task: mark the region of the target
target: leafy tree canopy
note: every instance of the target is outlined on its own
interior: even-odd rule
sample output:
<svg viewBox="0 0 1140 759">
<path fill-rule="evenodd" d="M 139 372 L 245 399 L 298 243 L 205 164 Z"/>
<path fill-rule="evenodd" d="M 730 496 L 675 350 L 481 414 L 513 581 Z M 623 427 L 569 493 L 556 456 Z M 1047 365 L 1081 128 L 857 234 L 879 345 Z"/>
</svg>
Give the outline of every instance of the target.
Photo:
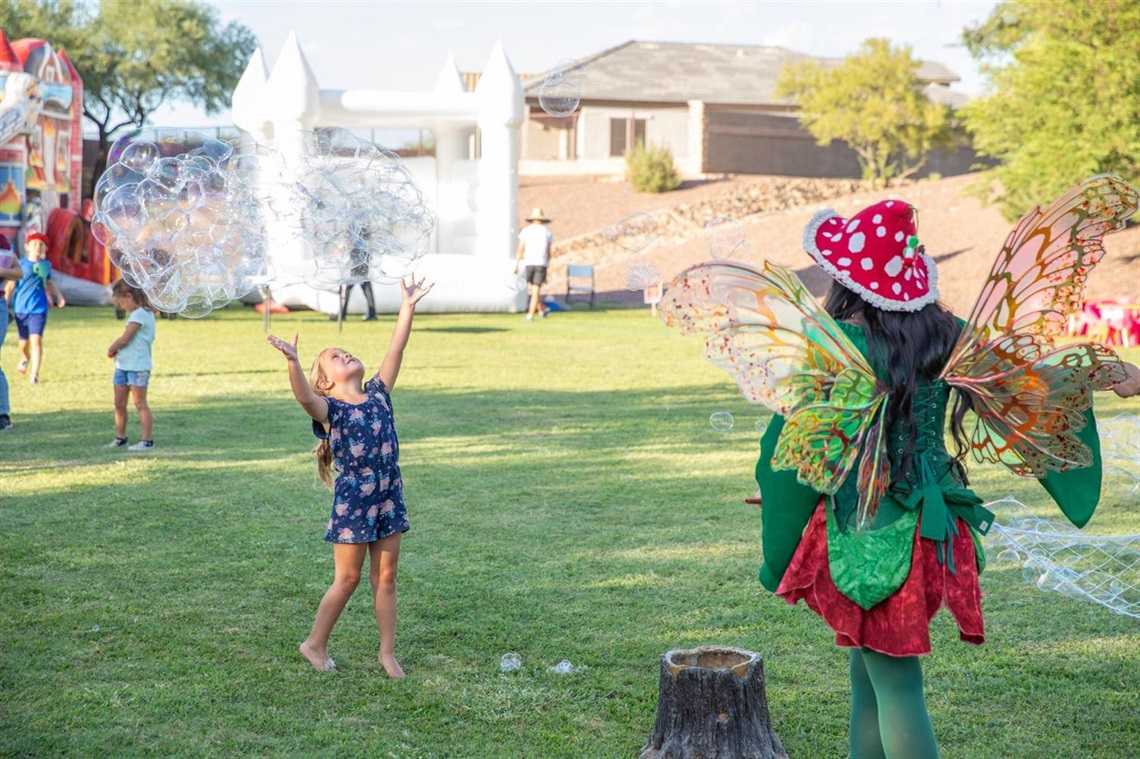
<svg viewBox="0 0 1140 759">
<path fill-rule="evenodd" d="M 84 80 L 84 115 L 98 131 L 101 151 L 94 176 L 101 174 L 111 139 L 121 128 L 143 126 L 154 111 L 167 102 L 184 101 L 203 107 L 208 115 L 224 109 L 258 41 L 249 29 L 234 22 L 221 26 L 216 8 L 187 0 L 105 0 L 95 3 L 76 0 L 0 0 L 0 26 L 11 39 L 38 37 L 65 51 Z"/>
<path fill-rule="evenodd" d="M 850 56 L 839 66 L 828 66 L 815 62 L 789 64 L 783 68 L 777 83 L 777 95 L 796 101 L 802 107 L 801 122 L 822 146 L 838 139 L 847 143 L 855 150 L 865 178 L 878 186 L 909 176 L 922 168 L 931 149 L 953 144 L 954 134 L 949 107 L 930 101 L 917 74 L 921 63 L 912 58 L 909 46 L 893 49 L 888 39 L 866 40 L 858 52 Z"/>
<path fill-rule="evenodd" d="M 999 160 L 1000 164 L 987 172 L 985 192 L 996 178 L 998 200 L 1006 217 L 1012 219 L 1056 196 L 1086 177 L 1103 173 L 1118 173 L 1134 183 L 1140 173 L 1140 3 L 1133 0 L 1056 0 L 1049 2 L 1010 0 L 1000 3 L 986 20 L 963 31 L 962 39 L 974 58 L 982 62 L 990 93 L 967 104 L 961 113 L 978 152 Z"/>
</svg>

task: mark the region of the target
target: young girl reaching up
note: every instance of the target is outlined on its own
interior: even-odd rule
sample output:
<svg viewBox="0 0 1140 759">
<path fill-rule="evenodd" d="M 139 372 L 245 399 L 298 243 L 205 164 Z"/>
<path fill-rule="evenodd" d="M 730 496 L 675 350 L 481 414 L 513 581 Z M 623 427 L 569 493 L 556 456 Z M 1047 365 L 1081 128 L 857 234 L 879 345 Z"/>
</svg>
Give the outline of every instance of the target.
<svg viewBox="0 0 1140 759">
<path fill-rule="evenodd" d="M 777 414 L 762 437 L 756 473 L 762 499 L 763 585 L 790 603 L 802 600 L 834 631 L 836 644 L 849 649 L 851 686 L 850 755 L 853 759 L 939 756 L 924 693 L 920 656 L 930 652 L 929 621 L 946 606 L 967 643 L 984 643 L 979 575 L 985 564 L 978 537 L 992 526 L 993 515 L 969 488 L 963 460 L 968 451 L 979 461 L 1004 465 L 1016 474 L 1035 476 L 1069 519 L 1080 528 L 1092 517 L 1100 492 L 1099 444 L 1090 391 L 1112 389 L 1124 398 L 1140 393 L 1140 370 L 1095 343 L 1056 345 L 1069 313 L 1079 305 L 1087 274 L 1104 253 L 1100 238 L 1137 212 L 1137 190 L 1114 176 L 1089 179 L 1047 208 L 1030 211 L 1010 234 L 966 322 L 939 305 L 936 264 L 918 241 L 915 209 L 903 200 L 883 200 L 847 219 L 828 209 L 817 214 L 804 230 L 804 250 L 835 281 L 822 309 L 793 273 L 769 262 L 760 269 L 719 261 L 694 267 L 680 276 L 662 302 L 665 321 L 686 333 L 709 333 L 705 355 L 732 375 L 748 399 L 766 404 Z M 948 420 L 957 451 L 948 453 L 944 436 Z M 974 430 L 967 435 L 963 424 L 968 409 L 975 413 Z"/>
<path fill-rule="evenodd" d="M 304 657 L 318 670 L 336 669 L 328 650 L 329 635 L 359 582 L 366 553 L 370 560 L 370 578 L 380 642 L 379 660 L 390 677 L 399 678 L 405 675 L 394 654 L 397 607 L 396 577 L 401 535 L 409 529 L 399 466 L 399 450 L 389 393 L 395 385 L 410 334 L 416 305 L 433 287 L 413 279 L 401 282 L 402 302 L 387 351 L 378 371 L 366 381 L 362 362 L 342 348 L 328 347 L 317 356 L 306 379 L 298 359 L 296 334 L 291 344 L 271 335 L 266 339 L 287 357 L 290 382 L 295 398 L 313 420 L 313 431 L 320 441 L 315 449 L 319 477 L 334 489 L 334 501 L 324 540 L 333 544 L 334 581 L 321 600 L 311 632 L 299 648 Z"/>
</svg>

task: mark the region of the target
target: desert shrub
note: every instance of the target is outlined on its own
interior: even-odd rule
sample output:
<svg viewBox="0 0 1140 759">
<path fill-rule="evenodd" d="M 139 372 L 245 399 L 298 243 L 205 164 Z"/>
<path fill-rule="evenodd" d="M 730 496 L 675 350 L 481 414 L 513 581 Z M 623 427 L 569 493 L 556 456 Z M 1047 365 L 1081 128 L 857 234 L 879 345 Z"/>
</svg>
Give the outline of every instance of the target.
<svg viewBox="0 0 1140 759">
<path fill-rule="evenodd" d="M 636 191 L 659 193 L 673 190 L 680 186 L 681 179 L 674 164 L 672 155 L 668 148 L 657 146 L 647 146 L 639 142 L 635 148 L 625 153 L 626 179 Z"/>
</svg>

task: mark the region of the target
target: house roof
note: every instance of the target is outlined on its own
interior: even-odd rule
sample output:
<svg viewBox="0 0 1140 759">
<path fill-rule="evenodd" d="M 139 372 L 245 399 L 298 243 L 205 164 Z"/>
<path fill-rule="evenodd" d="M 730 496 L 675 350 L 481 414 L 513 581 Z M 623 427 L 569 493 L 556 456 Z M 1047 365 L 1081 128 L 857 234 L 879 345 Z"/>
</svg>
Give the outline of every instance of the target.
<svg viewBox="0 0 1140 759">
<path fill-rule="evenodd" d="M 791 101 L 775 97 L 775 85 L 782 66 L 787 63 L 815 61 L 832 67 L 844 63 L 844 58 L 820 58 L 774 46 L 631 41 L 576 61 L 585 67 L 586 79 L 581 91 L 582 101 L 655 102 L 682 103 L 692 100 L 702 100 L 713 105 L 792 105 Z M 940 102 L 959 105 L 966 97 L 949 91 L 948 84 L 959 80 L 958 75 L 941 63 L 922 61 L 917 76 L 927 84 L 928 95 Z M 522 80 L 527 98 L 536 98 L 551 70 Z"/>
</svg>

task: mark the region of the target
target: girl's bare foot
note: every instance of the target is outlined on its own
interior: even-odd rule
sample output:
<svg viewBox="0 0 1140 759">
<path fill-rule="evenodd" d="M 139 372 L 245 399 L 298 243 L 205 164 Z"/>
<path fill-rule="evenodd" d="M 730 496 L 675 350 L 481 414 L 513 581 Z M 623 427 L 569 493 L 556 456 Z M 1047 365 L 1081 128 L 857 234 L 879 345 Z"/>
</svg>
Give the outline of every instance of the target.
<svg viewBox="0 0 1140 759">
<path fill-rule="evenodd" d="M 299 646 L 299 650 L 315 669 L 322 671 L 334 670 L 336 667 L 335 662 L 327 655 L 327 651 L 320 651 L 310 645 L 307 640 Z"/>
<path fill-rule="evenodd" d="M 380 654 L 378 658 L 380 662 L 389 676 L 394 679 L 404 678 L 405 674 L 403 670 L 393 654 Z"/>
</svg>

